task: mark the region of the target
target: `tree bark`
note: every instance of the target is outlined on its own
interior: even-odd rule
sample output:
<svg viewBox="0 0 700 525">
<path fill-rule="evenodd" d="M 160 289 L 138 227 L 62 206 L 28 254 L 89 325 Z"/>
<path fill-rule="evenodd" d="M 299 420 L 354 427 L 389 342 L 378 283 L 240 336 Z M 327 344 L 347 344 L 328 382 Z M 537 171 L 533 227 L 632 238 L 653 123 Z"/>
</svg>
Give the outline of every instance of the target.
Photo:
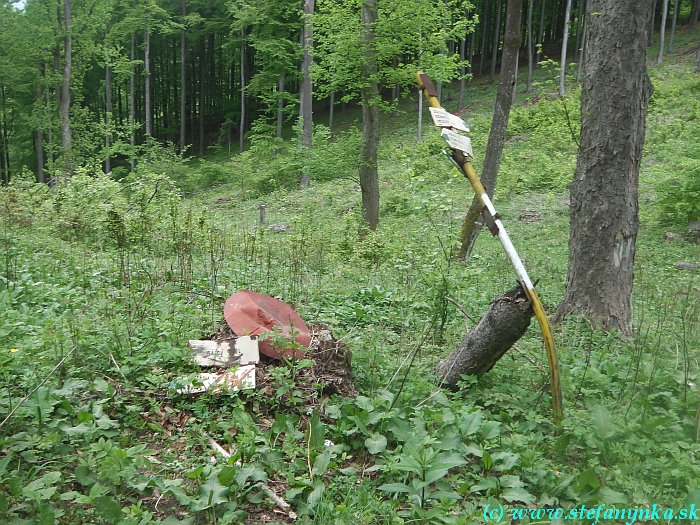
<svg viewBox="0 0 700 525">
<path fill-rule="evenodd" d="M 111 172 L 111 164 L 110 145 L 111 147 L 110 131 L 112 107 L 112 92 L 111 88 L 112 76 L 112 69 L 109 61 L 105 66 L 105 124 L 106 128 L 105 139 L 106 156 L 105 161 L 105 173 L 108 174 Z M 111 60 L 108 57 L 107 60 Z"/>
<path fill-rule="evenodd" d="M 699 12 L 700 14 L 700 0 L 694 0 L 689 21 L 690 29 L 694 29 L 697 23 Z"/>
<path fill-rule="evenodd" d="M 544 34 L 545 10 L 546 4 L 546 0 L 542 0 L 541 6 L 540 19 L 540 23 L 538 29 L 538 51 L 536 55 L 536 59 L 535 62 L 538 63 L 540 62 L 542 46 L 543 42 Z"/>
<path fill-rule="evenodd" d="M 665 41 L 665 32 L 667 19 L 668 9 L 668 0 L 664 0 L 662 10 L 662 18 L 660 30 L 660 41 L 659 52 L 658 57 L 656 63 L 657 66 L 661 64 L 663 60 L 664 49 Z"/>
<path fill-rule="evenodd" d="M 330 92 L 329 111 L 329 134 L 333 135 L 333 123 L 334 115 L 335 95 L 335 91 Z"/>
<path fill-rule="evenodd" d="M 553 317 L 557 322 L 573 312 L 587 315 L 593 324 L 604 329 L 615 329 L 626 335 L 632 335 L 631 298 L 636 237 L 638 229 L 638 176 L 645 131 L 645 119 L 652 86 L 646 71 L 646 46 L 652 5 L 649 0 L 589 0 L 588 13 L 598 13 L 586 21 L 588 41 L 586 74 L 583 81 L 581 100 L 582 125 L 577 164 L 571 187 L 569 258 L 565 295 Z"/>
<path fill-rule="evenodd" d="M 71 95 L 70 90 L 72 66 L 72 27 L 71 0 L 64 0 L 63 4 L 64 8 L 64 27 L 66 34 L 64 38 L 64 63 L 62 79 L 59 94 L 59 109 L 61 140 L 61 145 L 64 162 L 63 168 L 66 174 L 70 172 L 69 161 L 68 159 L 71 146 L 70 105 Z"/>
<path fill-rule="evenodd" d="M 374 44 L 374 25 L 377 19 L 377 0 L 364 0 L 361 9 L 361 17 L 363 32 L 363 48 L 364 59 L 361 72 L 363 84 L 361 91 L 363 124 L 360 166 L 360 180 L 363 216 L 371 231 L 376 230 L 379 220 L 379 191 L 377 157 L 379 141 L 379 112 L 378 108 L 379 92 L 377 81 L 375 77 L 377 72 L 376 51 Z"/>
<path fill-rule="evenodd" d="M 240 56 L 240 96 L 241 100 L 240 113 L 239 136 L 239 151 L 241 154 L 244 150 L 245 117 L 246 106 L 245 101 L 245 29 L 242 28 L 240 34 L 241 39 Z"/>
<path fill-rule="evenodd" d="M 517 64 L 518 51 L 521 40 L 520 23 L 522 7 L 522 0 L 508 0 L 506 18 L 506 29 L 500 79 L 489 138 L 484 161 L 484 165 L 481 181 L 489 197 L 493 196 L 498 175 L 502 153 L 504 145 L 515 83 L 515 75 Z M 460 246 L 457 257 L 467 261 L 481 228 L 481 223 L 477 223 L 482 208 L 479 199 L 475 197 L 463 223 L 459 238 Z"/>
<path fill-rule="evenodd" d="M 315 4 L 315 0 L 304 0 L 303 9 L 304 18 L 303 27 L 303 43 L 302 78 L 303 85 L 301 94 L 302 98 L 301 102 L 302 116 L 302 146 L 305 151 L 305 156 L 308 157 L 312 148 L 313 132 L 313 88 L 311 74 L 313 39 L 313 29 L 312 16 L 314 12 Z M 300 183 L 300 187 L 306 187 L 309 183 L 309 176 L 307 172 L 302 172 Z"/>
<path fill-rule="evenodd" d="M 460 74 L 461 74 L 460 84 L 460 88 L 458 100 L 458 110 L 461 110 L 464 106 L 464 99 L 466 83 L 465 75 L 466 73 L 466 69 L 464 65 L 465 57 L 466 38 L 462 38 L 460 41 L 459 48 L 460 60 L 462 63 Z"/>
<path fill-rule="evenodd" d="M 285 87 L 285 76 L 283 71 L 278 78 L 278 84 L 277 88 L 278 94 L 277 122 L 276 135 L 277 139 L 282 137 L 284 100 L 283 95 Z"/>
<path fill-rule="evenodd" d="M 181 21 L 183 25 L 180 36 L 180 133 L 179 142 L 180 150 L 183 151 L 186 146 L 186 56 L 187 52 L 186 41 L 186 35 L 184 26 L 186 14 L 186 0 L 181 0 L 181 9 L 182 17 Z"/>
<path fill-rule="evenodd" d="M 438 364 L 434 373 L 445 386 L 453 389 L 457 387 L 462 375 L 474 375 L 479 378 L 492 369 L 496 362 L 526 333 L 533 315 L 532 303 L 528 299 L 522 288 L 518 285 L 493 301 L 485 315 L 447 358 Z"/>
<path fill-rule="evenodd" d="M 132 174 L 135 170 L 135 74 L 134 70 L 135 52 L 135 32 L 131 32 L 130 53 L 130 58 L 129 111 L 130 139 L 131 152 L 130 165 L 130 171 Z"/>
<path fill-rule="evenodd" d="M 533 8 L 534 0 L 529 0 L 528 5 L 527 36 L 528 35 L 527 47 L 528 51 L 528 69 L 526 87 L 526 92 L 529 93 L 532 91 L 532 82 L 533 60 L 533 47 L 532 28 L 532 24 Z"/>
<path fill-rule="evenodd" d="M 44 124 L 43 122 L 38 125 L 36 140 L 37 162 L 37 182 L 44 183 L 45 181 L 44 167 L 45 159 L 43 143 L 44 139 L 43 128 Z M 37 104 L 39 107 L 43 106 L 43 99 L 44 97 L 41 85 L 39 85 L 36 90 Z M 40 68 L 40 75 L 43 79 L 43 68 Z M 42 113 L 45 111 L 42 107 Z"/>
<path fill-rule="evenodd" d="M 204 155 L 204 141 L 205 105 L 205 88 L 206 66 L 206 45 L 204 35 L 200 36 L 199 71 L 198 114 L 199 144 L 198 153 L 200 157 Z M 242 79 L 243 77 L 243 54 L 241 60 L 241 64 Z"/>
<path fill-rule="evenodd" d="M 489 83 L 492 83 L 495 79 L 495 72 L 497 63 L 499 42 L 500 38 L 500 23 L 502 7 L 502 0 L 497 0 L 496 14 L 496 18 L 494 26 L 494 34 L 492 51 L 491 64 L 489 79 Z"/>
<path fill-rule="evenodd" d="M 559 83 L 559 96 L 563 97 L 565 93 L 565 82 L 566 62 L 568 42 L 570 17 L 572 0 L 567 0 L 565 14 L 563 30 L 563 38 L 561 56 L 560 74 Z"/>
<path fill-rule="evenodd" d="M 486 47 L 487 35 L 489 26 L 491 5 L 492 0 L 486 0 L 484 11 L 484 21 L 482 26 L 480 62 L 479 75 L 483 74 L 484 67 L 485 63 Z"/>
<path fill-rule="evenodd" d="M 150 54 L 150 31 L 147 29 L 144 30 L 144 42 L 145 46 L 144 53 L 145 88 L 145 132 L 147 136 L 147 139 L 151 137 L 153 129 L 152 117 L 153 113 L 152 109 L 151 90 Z"/>
<path fill-rule="evenodd" d="M 669 53 L 672 52 L 677 21 L 680 3 L 680 0 L 674 0 L 674 9 L 672 23 L 671 32 L 668 50 Z"/>
</svg>

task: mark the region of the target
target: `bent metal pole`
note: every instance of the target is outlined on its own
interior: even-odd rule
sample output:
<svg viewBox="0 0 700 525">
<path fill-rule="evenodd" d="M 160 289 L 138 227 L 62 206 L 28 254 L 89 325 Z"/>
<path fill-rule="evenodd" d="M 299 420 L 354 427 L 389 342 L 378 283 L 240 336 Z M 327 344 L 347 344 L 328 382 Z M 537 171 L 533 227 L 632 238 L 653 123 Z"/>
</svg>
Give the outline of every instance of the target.
<svg viewBox="0 0 700 525">
<path fill-rule="evenodd" d="M 469 181 L 484 208 L 483 213 L 486 224 L 493 235 L 498 237 L 515 271 L 517 278 L 531 302 L 543 336 L 549 366 L 554 424 L 560 425 L 563 416 L 562 397 L 557 353 L 548 318 L 531 281 L 492 203 L 469 160 L 473 156 L 470 138 L 458 134 L 455 130 L 469 131 L 461 119 L 444 111 L 439 102 L 436 91 L 430 78 L 419 70 L 416 74 L 419 86 L 429 103 L 435 124 L 442 129 L 441 135 L 451 149 L 452 154 L 446 154 Z"/>
</svg>

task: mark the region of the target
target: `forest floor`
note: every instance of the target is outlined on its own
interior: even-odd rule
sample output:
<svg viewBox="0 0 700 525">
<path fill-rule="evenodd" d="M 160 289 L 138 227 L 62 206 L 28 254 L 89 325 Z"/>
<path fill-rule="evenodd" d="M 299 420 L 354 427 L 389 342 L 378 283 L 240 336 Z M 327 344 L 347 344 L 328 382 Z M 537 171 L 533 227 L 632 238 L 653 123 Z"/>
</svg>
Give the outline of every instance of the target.
<svg viewBox="0 0 700 525">
<path fill-rule="evenodd" d="M 0 192 L 0 412 L 12 415 L 0 425 L 0 524 L 187 524 L 268 523 L 361 524 L 529 522 L 522 509 L 560 509 L 571 522 L 584 522 L 582 508 L 672 509 L 663 522 L 683 521 L 681 510 L 700 507 L 700 271 L 677 269 L 677 262 L 700 263 L 700 246 L 686 234 L 687 223 L 699 210 L 700 76 L 694 72 L 699 33 L 683 29 L 661 66 L 648 65 L 655 90 L 650 106 L 640 184 L 640 223 L 635 270 L 633 338 L 592 329 L 585 318 L 573 317 L 555 328 L 566 414 L 559 429 L 552 421 L 546 356 L 536 324 L 479 382 L 466 377 L 458 393 L 441 390 L 431 372 L 473 326 L 452 301 L 477 320 L 493 299 L 515 284 L 515 276 L 496 238 L 481 234 L 469 264 L 453 261 L 450 252 L 473 191 L 441 153 L 443 142 L 425 118 L 423 142 L 416 142 L 415 100 L 405 100 L 394 114 L 383 115 L 380 154 L 381 217 L 378 232 L 361 231 L 359 188 L 350 153 L 356 149 L 357 112 L 338 119 L 336 138 L 321 143 L 310 187 L 301 190 L 284 182 L 287 153 L 275 156 L 275 144 L 259 139 L 247 155 L 224 158 L 221 152 L 195 163 L 179 163 L 166 171 L 175 184 L 194 193 L 184 202 L 159 173 L 144 173 L 124 184 L 88 172 L 52 190 L 22 181 Z M 533 94 L 519 93 L 512 114 L 494 203 L 549 313 L 562 296 L 566 277 L 568 230 L 568 187 L 576 162 L 579 91 L 572 77 L 563 101 L 556 96 L 551 71 L 537 69 Z M 305 321 L 329 328 L 334 360 L 324 365 L 316 353 L 296 361 L 262 363 L 256 391 L 179 394 L 170 386 L 177 377 L 198 372 L 185 343 L 221 332 L 224 299 L 241 288 L 270 294 L 294 305 Z M 477 172 L 486 146 L 496 85 L 479 78 L 469 85 L 463 118 L 470 124 Z M 445 93 L 445 107 L 456 110 L 456 94 Z M 260 204 L 266 205 L 265 225 L 259 225 Z"/>
</svg>

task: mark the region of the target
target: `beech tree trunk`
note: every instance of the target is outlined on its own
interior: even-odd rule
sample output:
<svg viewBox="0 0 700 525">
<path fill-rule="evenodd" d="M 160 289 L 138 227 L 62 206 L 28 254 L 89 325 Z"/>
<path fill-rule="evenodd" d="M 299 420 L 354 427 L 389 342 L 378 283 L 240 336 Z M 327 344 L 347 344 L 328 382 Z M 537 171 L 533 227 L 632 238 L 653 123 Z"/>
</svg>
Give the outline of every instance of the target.
<svg viewBox="0 0 700 525">
<path fill-rule="evenodd" d="M 558 321 L 571 312 L 587 315 L 593 324 L 604 329 L 615 329 L 626 335 L 632 335 L 632 316 L 631 299 L 636 238 L 638 229 L 638 176 L 645 131 L 645 119 L 652 86 L 646 71 L 646 49 L 652 5 L 649 0 L 589 0 L 588 12 L 597 14 L 586 19 L 587 46 L 586 67 L 581 96 L 582 119 L 580 144 L 576 168 L 571 186 L 570 227 L 568 272 L 565 295 L 553 318 Z"/>
<path fill-rule="evenodd" d="M 498 51 L 500 35 L 500 25 L 502 6 L 502 0 L 497 0 L 496 17 L 494 27 L 494 35 L 492 47 L 492 51 L 491 66 L 489 78 L 489 83 L 493 82 L 495 78 L 495 72 L 497 63 L 498 55 Z"/>
<path fill-rule="evenodd" d="M 43 147 L 44 136 L 42 128 L 43 128 L 43 121 L 37 128 L 36 142 L 37 160 L 37 182 L 41 183 L 45 183 L 44 166 L 45 161 L 44 156 L 44 145 Z M 42 103 L 44 98 L 41 86 L 37 86 L 36 95 L 38 105 Z M 43 78 L 43 68 L 40 68 L 40 73 Z"/>
<path fill-rule="evenodd" d="M 438 364 L 434 373 L 441 380 L 442 384 L 450 388 L 455 388 L 463 375 L 474 375 L 479 378 L 492 369 L 496 362 L 527 332 L 533 313 L 532 305 L 520 285 L 518 285 L 493 301 L 485 315 L 449 356 Z"/>
<path fill-rule="evenodd" d="M 68 160 L 69 151 L 71 147 L 71 138 L 70 115 L 69 117 L 71 95 L 70 91 L 72 64 L 72 31 L 71 0 L 64 0 L 64 28 L 66 32 L 64 39 L 64 63 L 62 81 L 59 93 L 59 111 L 62 154 L 64 158 L 64 164 L 63 169 L 67 172 L 69 171 Z"/>
<path fill-rule="evenodd" d="M 240 96 L 241 100 L 240 113 L 239 136 L 239 152 L 242 153 L 244 149 L 245 116 L 246 107 L 245 102 L 245 29 L 242 28 L 240 34 L 241 38 L 240 57 Z"/>
<path fill-rule="evenodd" d="M 680 0 L 674 0 L 674 9 L 671 29 L 671 33 L 669 42 L 668 53 L 672 52 L 677 21 L 680 3 Z"/>
<path fill-rule="evenodd" d="M 526 92 L 529 93 L 532 91 L 532 81 L 533 59 L 533 41 L 532 28 L 533 6 L 534 0 L 529 0 L 528 5 L 527 33 L 528 37 L 527 45 L 528 53 L 528 69 L 526 87 Z"/>
<path fill-rule="evenodd" d="M 572 0 L 567 0 L 563 30 L 563 38 L 561 56 L 560 74 L 559 83 L 559 96 L 563 97 L 565 93 L 565 82 L 566 62 L 568 42 L 569 32 L 569 26 Z"/>
<path fill-rule="evenodd" d="M 131 155 L 130 164 L 130 171 L 132 174 L 135 170 L 135 88 L 135 74 L 134 70 L 135 52 L 135 33 L 131 32 L 130 53 L 130 63 L 129 98 L 129 114 L 130 136 Z"/>
<path fill-rule="evenodd" d="M 186 0 L 181 1 L 182 20 L 183 28 L 181 29 L 180 40 L 180 133 L 179 142 L 180 150 L 183 151 L 186 146 L 186 56 L 187 52 L 186 43 L 186 35 L 184 26 L 186 14 Z"/>
<path fill-rule="evenodd" d="M 152 109 L 151 90 L 150 54 L 151 49 L 150 46 L 150 31 L 146 28 L 144 31 L 144 42 L 145 46 L 144 55 L 145 85 L 145 132 L 147 136 L 147 139 L 151 137 L 153 130 L 153 121 L 152 117 L 153 113 Z"/>
<path fill-rule="evenodd" d="M 508 0 L 503 55 L 499 84 L 490 133 L 484 161 L 484 166 L 481 181 L 489 197 L 493 196 L 497 180 L 513 96 L 513 92 L 515 88 L 518 51 L 521 40 L 520 23 L 522 7 L 522 0 Z M 481 223 L 477 223 L 482 207 L 479 200 L 475 197 L 463 223 L 459 239 L 460 245 L 457 257 L 466 261 L 469 257 L 475 241 L 481 229 Z"/>
<path fill-rule="evenodd" d="M 668 0 L 664 0 L 662 10 L 662 18 L 660 30 L 660 41 L 659 52 L 658 57 L 656 63 L 657 66 L 661 64 L 663 60 L 664 49 L 665 41 L 665 32 L 667 19 L 668 9 Z"/>
<path fill-rule="evenodd" d="M 314 12 L 315 4 L 315 0 L 304 0 L 303 9 L 304 16 L 302 73 L 303 77 L 302 82 L 303 84 L 301 93 L 302 141 L 302 147 L 305 148 L 305 155 L 309 155 L 312 147 L 313 129 L 313 89 L 311 75 L 313 36 L 313 31 L 312 16 Z M 306 187 L 309 183 L 309 174 L 303 171 L 300 182 L 300 187 Z"/>
<path fill-rule="evenodd" d="M 375 76 L 377 72 L 376 51 L 374 45 L 374 28 L 377 18 L 377 0 L 364 0 L 361 9 L 361 18 L 363 29 L 364 60 L 361 73 L 363 82 L 363 86 L 361 90 L 363 123 L 360 168 L 360 184 L 361 188 L 363 217 L 372 231 L 376 230 L 379 220 L 379 192 L 377 158 L 379 139 L 379 112 L 378 108 L 379 94 L 378 86 Z"/>
<path fill-rule="evenodd" d="M 108 62 L 105 67 L 105 124 L 106 128 L 105 141 L 106 154 L 105 163 L 105 173 L 108 174 L 111 172 L 111 162 L 110 147 L 111 143 L 110 136 L 110 131 L 112 108 L 112 92 L 111 88 L 112 76 L 112 70 L 111 66 Z"/>
</svg>

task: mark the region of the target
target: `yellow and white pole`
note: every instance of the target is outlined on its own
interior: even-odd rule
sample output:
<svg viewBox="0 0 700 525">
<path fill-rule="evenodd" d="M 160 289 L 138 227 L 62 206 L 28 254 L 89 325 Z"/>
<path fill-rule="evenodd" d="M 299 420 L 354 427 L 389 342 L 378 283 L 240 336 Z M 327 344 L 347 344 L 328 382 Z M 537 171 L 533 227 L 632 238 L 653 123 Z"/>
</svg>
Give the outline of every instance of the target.
<svg viewBox="0 0 700 525">
<path fill-rule="evenodd" d="M 453 131 L 443 131 L 442 135 L 452 150 L 450 158 L 464 174 L 471 184 L 478 198 L 492 219 L 490 229 L 499 239 L 515 271 L 517 278 L 531 302 L 543 336 L 549 366 L 553 413 L 553 417 L 555 424 L 559 425 L 563 417 L 563 411 L 558 359 L 549 321 L 544 309 L 524 266 L 501 221 L 499 216 L 479 179 L 470 161 L 470 156 L 473 156 L 469 139 L 460 135 Z M 431 80 L 427 75 L 419 71 L 416 75 L 420 87 L 432 108 L 441 108 Z M 444 126 L 441 121 L 440 126 L 444 128 L 466 129 L 463 123 L 455 122 L 462 120 L 449 114 Z"/>
</svg>

